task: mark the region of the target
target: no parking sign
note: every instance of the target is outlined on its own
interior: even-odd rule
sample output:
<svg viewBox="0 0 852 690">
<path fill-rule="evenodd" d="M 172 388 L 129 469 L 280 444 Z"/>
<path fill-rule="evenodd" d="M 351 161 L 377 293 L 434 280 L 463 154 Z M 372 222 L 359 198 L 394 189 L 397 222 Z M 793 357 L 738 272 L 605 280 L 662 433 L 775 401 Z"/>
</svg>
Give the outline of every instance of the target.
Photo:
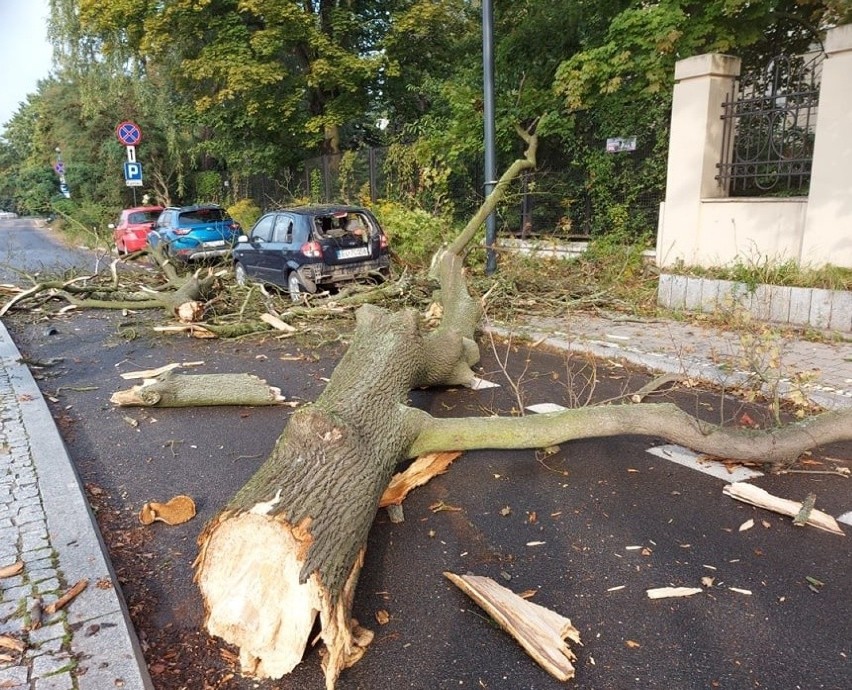
<svg viewBox="0 0 852 690">
<path fill-rule="evenodd" d="M 116 128 L 116 135 L 120 143 L 129 147 L 138 145 L 141 142 L 142 136 L 141 128 L 135 123 L 131 121 L 122 121 Z"/>
</svg>

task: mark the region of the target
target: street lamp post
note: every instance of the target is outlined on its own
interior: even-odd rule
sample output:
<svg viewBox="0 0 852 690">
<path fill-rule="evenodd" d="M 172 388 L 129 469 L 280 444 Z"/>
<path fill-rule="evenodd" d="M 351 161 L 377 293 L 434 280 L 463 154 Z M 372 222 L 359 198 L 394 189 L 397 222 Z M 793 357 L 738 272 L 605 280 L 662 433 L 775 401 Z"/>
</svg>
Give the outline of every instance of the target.
<svg viewBox="0 0 852 690">
<path fill-rule="evenodd" d="M 484 167 L 484 190 L 486 197 L 492 192 L 496 184 L 495 137 L 494 93 L 493 9 L 491 0 L 483 0 L 482 5 L 484 105 L 484 146 L 485 150 Z M 496 236 L 496 216 L 493 211 L 486 219 L 486 274 L 491 276 L 496 270 L 496 254 L 494 247 Z"/>
</svg>

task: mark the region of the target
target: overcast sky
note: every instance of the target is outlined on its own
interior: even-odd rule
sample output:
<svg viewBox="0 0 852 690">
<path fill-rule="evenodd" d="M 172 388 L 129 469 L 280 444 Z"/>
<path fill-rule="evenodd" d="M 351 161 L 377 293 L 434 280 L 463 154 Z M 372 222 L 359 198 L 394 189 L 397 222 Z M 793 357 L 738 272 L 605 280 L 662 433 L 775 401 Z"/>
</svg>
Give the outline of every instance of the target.
<svg viewBox="0 0 852 690">
<path fill-rule="evenodd" d="M 35 92 L 37 81 L 48 76 L 51 68 L 52 49 L 47 39 L 48 0 L 0 0 L 0 77 L 0 129 L 5 125 L 28 95 Z"/>
</svg>

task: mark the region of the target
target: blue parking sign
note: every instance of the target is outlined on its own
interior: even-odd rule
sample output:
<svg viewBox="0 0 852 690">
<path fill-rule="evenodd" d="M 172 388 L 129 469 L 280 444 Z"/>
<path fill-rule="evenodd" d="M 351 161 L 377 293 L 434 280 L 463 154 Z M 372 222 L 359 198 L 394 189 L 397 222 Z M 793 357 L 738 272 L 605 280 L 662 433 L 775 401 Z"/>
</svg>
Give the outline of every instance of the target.
<svg viewBox="0 0 852 690">
<path fill-rule="evenodd" d="M 135 162 L 131 162 L 129 161 L 124 163 L 124 174 L 126 186 L 142 186 L 143 176 L 141 163 Z"/>
</svg>

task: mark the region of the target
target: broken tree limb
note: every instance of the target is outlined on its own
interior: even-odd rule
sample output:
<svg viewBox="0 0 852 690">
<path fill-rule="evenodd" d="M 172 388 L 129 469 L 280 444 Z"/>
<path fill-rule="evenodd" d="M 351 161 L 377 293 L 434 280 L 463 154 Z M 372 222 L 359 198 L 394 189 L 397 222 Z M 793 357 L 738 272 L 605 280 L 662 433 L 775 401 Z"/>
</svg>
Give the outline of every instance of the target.
<svg viewBox="0 0 852 690">
<path fill-rule="evenodd" d="M 541 448 L 562 444 L 569 440 L 606 437 L 629 433 L 659 437 L 690 448 L 696 451 L 741 461 L 782 464 L 813 447 L 846 439 L 852 426 L 852 408 L 830 411 L 781 427 L 764 430 L 723 427 L 703 422 L 670 403 L 615 405 L 581 408 L 509 419 L 496 417 L 478 418 L 430 418 L 423 425 L 420 435 L 409 450 L 409 458 L 450 448 L 455 450 Z"/>
<path fill-rule="evenodd" d="M 274 405 L 284 401 L 279 388 L 270 386 L 263 380 L 256 376 L 247 374 L 215 374 L 181 375 L 169 371 L 156 378 L 146 380 L 130 389 L 115 392 L 110 399 L 112 403 L 121 406 L 166 407 L 181 407 L 227 405 L 242 405 L 251 406 Z"/>
<path fill-rule="evenodd" d="M 483 609 L 504 630 L 509 633 L 540 666 L 561 682 L 574 678 L 575 669 L 572 663 L 577 658 L 566 641 L 581 644 L 580 635 L 569 619 L 547 608 L 526 600 L 487 577 L 468 575 L 460 576 L 450 572 L 444 572 L 445 576 Z"/>
<path fill-rule="evenodd" d="M 660 376 L 654 379 L 642 387 L 630 396 L 631 402 L 638 403 L 642 402 L 647 396 L 657 391 L 664 386 L 670 383 L 682 381 L 684 377 L 680 374 L 675 374 L 669 373 Z"/>
<path fill-rule="evenodd" d="M 723 489 L 723 493 L 737 500 L 793 518 L 797 517 L 802 511 L 803 503 L 774 496 L 763 489 L 744 482 L 738 482 L 726 485 Z M 846 536 L 833 517 L 819 510 L 812 508 L 805 519 L 806 524 L 837 535 Z"/>
<path fill-rule="evenodd" d="M 120 375 L 122 379 L 129 380 L 155 378 L 163 374 L 178 368 L 202 366 L 205 362 L 199 361 L 193 362 L 175 362 L 153 369 L 125 372 Z"/>
<path fill-rule="evenodd" d="M 57 600 L 43 607 L 44 614 L 52 615 L 63 608 L 88 587 L 88 579 L 85 578 L 80 580 L 70 588 Z"/>
</svg>

